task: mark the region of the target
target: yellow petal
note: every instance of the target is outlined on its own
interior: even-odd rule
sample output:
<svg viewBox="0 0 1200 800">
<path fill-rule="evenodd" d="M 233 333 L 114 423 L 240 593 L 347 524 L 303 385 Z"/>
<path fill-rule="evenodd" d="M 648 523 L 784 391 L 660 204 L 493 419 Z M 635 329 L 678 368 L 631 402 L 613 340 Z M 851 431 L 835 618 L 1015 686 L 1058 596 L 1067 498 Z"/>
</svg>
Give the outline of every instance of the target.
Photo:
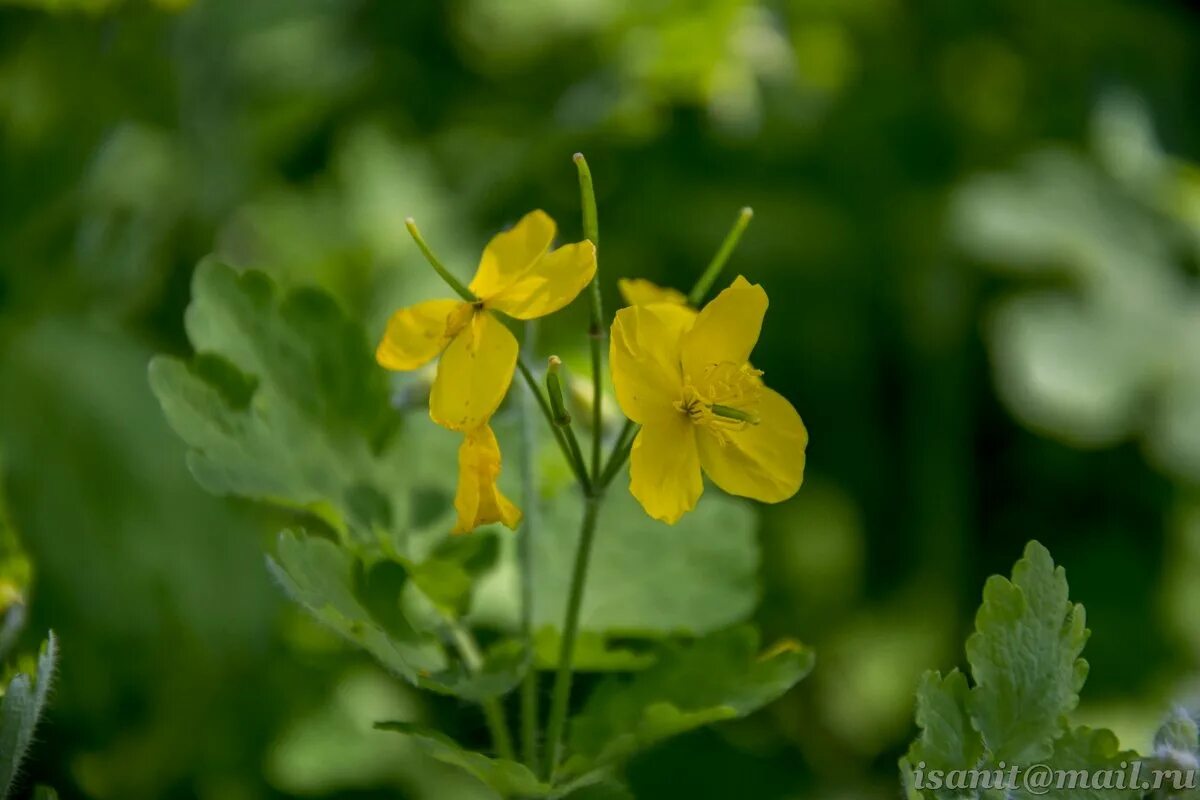
<svg viewBox="0 0 1200 800">
<path fill-rule="evenodd" d="M 385 333 L 377 348 L 376 359 L 381 366 L 393 370 L 412 370 L 418 368 L 431 360 L 446 347 L 453 335 L 451 318 L 465 303 L 458 300 L 445 299 L 428 301 L 396 311 L 389 320 Z"/>
<path fill-rule="evenodd" d="M 740 275 L 730 287 L 724 290 L 701 310 L 692 328 L 684 337 L 682 355 L 684 374 L 695 383 L 701 382 L 708 369 L 717 363 L 728 362 L 739 365 L 746 363 L 758 339 L 768 303 L 765 291 L 757 284 L 752 285 Z"/>
<path fill-rule="evenodd" d="M 618 311 L 611 330 L 610 343 L 610 367 L 618 402 L 626 416 L 632 420 L 644 424 L 660 416 L 677 414 L 674 404 L 682 398 L 683 384 L 680 360 L 682 338 L 694 318 L 687 308 L 657 303 L 650 306 L 631 306 Z"/>
<path fill-rule="evenodd" d="M 645 279 L 623 279 L 618 279 L 618 287 L 622 297 L 628 305 L 648 305 L 654 303 L 665 303 L 684 306 L 688 305 L 688 299 L 684 294 L 672 288 L 661 287 Z"/>
<path fill-rule="evenodd" d="M 703 490 L 695 427 L 684 414 L 677 412 L 672 416 L 664 416 L 642 427 L 634 442 L 631 453 L 630 478 L 630 491 L 650 516 L 668 524 L 674 524 L 685 513 L 694 507 Z"/>
<path fill-rule="evenodd" d="M 430 395 L 430 415 L 435 422 L 451 430 L 469 430 L 486 423 L 502 401 L 510 385 L 518 353 L 517 341 L 504 325 L 490 313 L 480 312 L 474 315 L 470 322 L 450 343 L 439 362 L 437 373 Z"/>
<path fill-rule="evenodd" d="M 726 492 L 770 503 L 786 500 L 796 493 L 803 480 L 808 435 L 802 420 L 789 401 L 775 391 L 764 388 L 757 410 L 759 425 L 747 425 L 740 430 L 727 432 L 720 438 L 707 428 L 698 428 L 697 437 L 701 464 L 711 479 Z"/>
<path fill-rule="evenodd" d="M 527 214 L 513 227 L 494 236 L 484 250 L 476 273 L 469 286 L 470 290 L 479 298 L 490 297 L 503 290 L 547 252 L 556 232 L 556 224 L 544 211 L 536 210 Z"/>
<path fill-rule="evenodd" d="M 453 533 L 467 533 L 480 526 L 499 522 L 514 530 L 522 518 L 521 511 L 500 492 L 497 481 L 501 468 L 501 453 L 495 436 L 489 425 L 485 424 L 466 432 L 459 450 L 459 478 L 455 501 L 457 520 Z"/>
<path fill-rule="evenodd" d="M 501 311 L 517 319 L 527 320 L 547 315 L 566 306 L 589 284 L 596 272 L 596 253 L 594 245 L 588 240 L 558 248 L 541 256 L 510 284 L 492 296 L 482 295 L 488 307 Z"/>
</svg>

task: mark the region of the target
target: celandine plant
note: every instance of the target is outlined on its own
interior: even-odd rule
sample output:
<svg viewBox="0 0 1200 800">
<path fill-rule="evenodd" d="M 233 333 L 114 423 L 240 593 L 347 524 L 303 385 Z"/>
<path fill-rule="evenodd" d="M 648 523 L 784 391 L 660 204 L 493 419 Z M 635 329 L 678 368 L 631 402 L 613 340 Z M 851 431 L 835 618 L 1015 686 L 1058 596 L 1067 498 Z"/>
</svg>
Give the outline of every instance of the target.
<svg viewBox="0 0 1200 800">
<path fill-rule="evenodd" d="M 374 352 L 363 328 L 315 288 L 281 291 L 261 272 L 240 273 L 209 260 L 197 269 L 185 322 L 194 357 L 153 359 L 149 378 L 172 426 L 189 445 L 188 466 L 208 491 L 264 501 L 297 512 L 299 527 L 281 533 L 267 565 L 284 590 L 315 617 L 414 687 L 477 704 L 491 737 L 481 752 L 415 720 L 378 722 L 485 784 L 498 796 L 517 798 L 629 798 L 620 778 L 627 759 L 671 736 L 761 709 L 797 683 L 813 667 L 813 653 L 791 640 L 766 648 L 747 621 L 756 605 L 758 556 L 752 510 L 729 494 L 778 503 L 801 487 L 807 433 L 792 405 L 765 385 L 750 360 L 767 307 L 766 291 L 741 277 L 704 304 L 751 217 L 746 209 L 689 295 L 636 279 L 619 283 L 626 302 L 610 326 L 608 360 L 623 425 L 605 423 L 603 316 L 598 282 L 596 214 L 588 165 L 578 156 L 585 240 L 553 249 L 556 225 L 535 210 L 487 245 L 473 279 L 464 286 L 433 252 L 411 219 L 407 226 L 428 261 L 458 296 L 397 310 Z M 1033 797 L 1088 798 L 1197 797 L 1200 744 L 1196 717 L 1181 708 L 1168 716 L 1148 756 L 1121 748 L 1112 732 L 1078 726 L 1070 720 L 1088 669 L 1080 655 L 1088 635 L 1082 607 L 1069 602 L 1065 572 L 1034 542 L 1008 578 L 991 578 L 965 652 L 969 671 L 930 672 L 916 694 L 917 737 L 899 767 L 906 794 L 912 800 Z M 588 448 L 580 446 L 558 358 L 539 368 L 532 321 L 556 312 L 586 291 L 591 310 Z M 52 639 L 39 662 L 9 684 L 0 710 L 0 739 L 26 746 L 44 700 L 56 648 Z M 407 403 L 394 406 L 386 370 L 415 371 L 437 358 L 426 414 Z M 520 453 L 520 504 L 502 490 L 502 446 Z M 541 421 L 566 466 L 538 458 Z M 602 674 L 584 698 L 571 691 L 577 670 Z M 0 757 L 0 798 L 20 759 Z M 518 402 L 502 405 L 516 373 L 524 383 Z M 699 502 L 705 473 L 722 490 Z M 615 484 L 629 462 L 629 493 Z"/>
<path fill-rule="evenodd" d="M 190 361 L 155 358 L 150 379 L 172 426 L 190 446 L 189 465 L 204 487 L 304 511 L 302 529 L 283 531 L 268 565 L 286 591 L 319 619 L 416 687 L 478 703 L 492 737 L 487 752 L 474 752 L 443 733 L 411 722 L 381 721 L 379 727 L 407 735 L 435 757 L 472 774 L 502 797 L 628 796 L 619 779 L 626 759 L 661 740 L 710 723 L 748 714 L 780 696 L 811 670 L 813 655 L 788 640 L 764 650 L 756 631 L 745 624 L 757 599 L 754 515 L 743 502 L 715 494 L 698 506 L 705 474 L 726 493 L 773 503 L 792 497 L 802 484 L 808 433 L 791 403 L 765 386 L 750 360 L 768 306 L 765 290 L 741 277 L 704 304 L 751 217 L 746 208 L 688 296 L 641 281 L 620 283 L 627 303 L 609 327 L 601 306 L 597 213 L 588 164 L 577 155 L 585 240 L 555 248 L 556 224 L 537 210 L 487 243 L 473 278 L 465 285 L 436 255 L 411 218 L 406 226 L 423 254 L 457 298 L 426 301 L 395 311 L 372 357 L 363 332 L 325 293 L 310 288 L 281 293 L 266 276 L 206 262 L 197 269 L 186 325 L 196 354 Z M 536 357 L 533 321 L 559 311 L 586 291 L 590 308 L 590 424 L 583 438 L 575 431 L 559 359 Z M 429 418 L 455 438 L 391 406 L 385 370 L 416 372 L 437 359 L 428 397 Z M 520 439 L 521 508 L 502 490 L 501 443 Z M 540 419 L 568 468 L 573 492 L 537 457 Z M 605 424 L 605 334 L 611 377 L 624 425 Z M 572 696 L 573 676 L 580 669 L 608 674 L 584 697 Z M 501 406 L 517 373 L 524 383 L 518 403 Z M 542 673 L 549 673 L 549 709 L 542 709 Z M 614 486 L 628 461 L 629 493 Z M 496 523 L 517 532 L 498 536 Z"/>
</svg>

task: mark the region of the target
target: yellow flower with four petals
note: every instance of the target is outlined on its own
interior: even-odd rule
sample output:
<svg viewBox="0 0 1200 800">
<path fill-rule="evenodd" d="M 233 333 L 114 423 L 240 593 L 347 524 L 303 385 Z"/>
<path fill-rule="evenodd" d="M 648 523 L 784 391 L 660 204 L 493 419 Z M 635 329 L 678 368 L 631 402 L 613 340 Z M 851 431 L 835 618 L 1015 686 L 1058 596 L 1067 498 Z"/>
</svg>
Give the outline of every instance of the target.
<svg viewBox="0 0 1200 800">
<path fill-rule="evenodd" d="M 695 506 L 703 490 L 702 470 L 725 492 L 772 503 L 790 498 L 802 484 L 808 435 L 800 416 L 785 398 L 762 384 L 761 373 L 747 362 L 757 341 L 768 302 L 765 290 L 740 277 L 698 313 L 675 299 L 634 305 L 617 312 L 610 343 L 610 362 L 617 399 L 626 417 L 642 425 L 631 451 L 630 490 L 650 516 L 672 524 Z M 655 296 L 643 291 L 640 297 Z"/>
<path fill-rule="evenodd" d="M 522 321 L 549 315 L 570 303 L 591 281 L 596 271 L 595 247 L 589 240 L 550 249 L 557 229 L 553 219 L 538 209 L 524 216 L 514 227 L 493 237 L 485 248 L 469 290 L 476 300 L 442 299 L 423 302 L 394 312 L 375 354 L 379 364 L 388 369 L 400 371 L 416 370 L 441 355 L 430 397 L 430 417 L 442 427 L 465 433 L 459 453 L 459 487 L 455 503 L 458 514 L 457 532 L 465 532 L 484 524 L 501 521 L 512 529 L 520 520 L 520 511 L 500 493 L 495 483 L 500 470 L 500 451 L 488 423 L 509 389 L 518 356 L 518 341 L 493 311 Z"/>
</svg>

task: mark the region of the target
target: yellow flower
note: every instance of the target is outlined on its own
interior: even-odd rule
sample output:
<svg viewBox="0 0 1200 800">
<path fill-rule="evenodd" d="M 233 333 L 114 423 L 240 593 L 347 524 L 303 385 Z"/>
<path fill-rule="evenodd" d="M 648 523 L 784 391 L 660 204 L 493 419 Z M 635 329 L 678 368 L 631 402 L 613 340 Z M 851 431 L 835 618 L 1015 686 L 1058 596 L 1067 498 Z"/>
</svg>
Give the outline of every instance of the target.
<svg viewBox="0 0 1200 800">
<path fill-rule="evenodd" d="M 522 518 L 522 512 L 501 493 L 496 483 L 501 467 L 501 454 L 495 435 L 487 423 L 465 432 L 459 451 L 459 480 L 454 504 L 457 512 L 457 524 L 452 533 L 458 534 L 467 533 L 480 526 L 498 522 L 514 530 Z"/>
<path fill-rule="evenodd" d="M 672 288 L 661 287 L 645 279 L 618 279 L 618 288 L 622 297 L 629 306 L 646 305 L 657 303 L 666 303 L 683 306 L 688 306 L 688 298 L 681 292 Z"/>
<path fill-rule="evenodd" d="M 739 277 L 699 313 L 680 305 L 661 303 L 632 306 L 618 311 L 611 331 L 610 362 L 617 399 L 625 415 L 642 426 L 631 451 L 630 488 L 648 514 L 671 525 L 695 505 L 703 490 L 702 470 L 724 491 L 766 502 L 779 502 L 792 496 L 802 484 L 808 435 L 800 416 L 786 399 L 763 385 L 760 372 L 747 362 L 757 341 L 768 302 L 764 289 Z"/>
<path fill-rule="evenodd" d="M 427 301 L 395 312 L 377 349 L 377 361 L 386 368 L 400 371 L 417 369 L 441 354 L 430 398 L 430 415 L 437 424 L 455 431 L 471 431 L 488 422 L 509 389 L 518 354 L 517 340 L 502 322 L 490 312 L 497 311 L 522 321 L 544 316 L 565 307 L 588 285 L 596 271 L 595 247 L 589 240 L 550 250 L 557 229 L 553 220 L 539 209 L 526 215 L 512 229 L 494 236 L 485 249 L 469 289 L 478 299 L 475 303 L 452 299 Z"/>
</svg>

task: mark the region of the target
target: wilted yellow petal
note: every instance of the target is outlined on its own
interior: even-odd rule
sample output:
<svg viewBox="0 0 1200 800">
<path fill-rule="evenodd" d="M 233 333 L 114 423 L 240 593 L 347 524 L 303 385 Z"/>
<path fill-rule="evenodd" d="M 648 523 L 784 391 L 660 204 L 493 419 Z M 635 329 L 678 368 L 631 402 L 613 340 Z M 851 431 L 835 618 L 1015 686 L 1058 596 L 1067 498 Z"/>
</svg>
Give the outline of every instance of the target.
<svg viewBox="0 0 1200 800">
<path fill-rule="evenodd" d="M 622 297 L 628 305 L 646 305 L 654 303 L 665 303 L 684 306 L 688 306 L 688 299 L 682 292 L 668 287 L 661 287 L 645 279 L 623 279 L 618 279 L 618 287 Z"/>
<path fill-rule="evenodd" d="M 412 370 L 418 368 L 431 360 L 447 346 L 454 333 L 451 317 L 466 303 L 459 300 L 444 299 L 427 301 L 396 311 L 389 320 L 385 333 L 377 348 L 376 359 L 381 366 L 393 370 Z"/>
<path fill-rule="evenodd" d="M 476 273 L 468 287 L 480 299 L 493 296 L 508 286 L 525 271 L 548 250 L 556 232 L 556 224 L 544 211 L 536 210 L 527 214 L 512 228 L 493 237 L 483 252 Z"/>
<path fill-rule="evenodd" d="M 746 363 L 758 339 L 768 303 L 765 291 L 757 284 L 752 285 L 740 275 L 730 287 L 724 290 L 701 310 L 689 332 L 684 336 L 682 348 L 683 372 L 693 381 L 699 382 L 711 366 L 724 362 L 740 365 Z"/>
<path fill-rule="evenodd" d="M 739 430 L 718 432 L 704 427 L 697 428 L 697 440 L 701 464 L 711 479 L 726 492 L 770 503 L 786 500 L 796 493 L 803 480 L 808 435 L 802 420 L 789 401 L 776 392 L 764 387 L 756 410 L 759 421 L 757 425 L 747 424 Z"/>
<path fill-rule="evenodd" d="M 610 368 L 618 402 L 626 416 L 635 422 L 644 423 L 664 415 L 679 415 L 673 404 L 682 398 L 683 380 L 680 364 L 681 341 L 694 316 L 684 307 L 658 304 L 649 306 L 632 306 L 618 311 L 611 330 L 610 345 Z"/>
<path fill-rule="evenodd" d="M 469 430 L 486 423 L 502 401 L 510 385 L 519 349 L 516 339 L 501 322 L 488 312 L 479 312 L 474 315 L 470 322 L 450 343 L 439 362 L 437 373 L 430 395 L 430 415 L 436 423 L 452 430 Z"/>
<path fill-rule="evenodd" d="M 596 270 L 596 253 L 594 245 L 588 240 L 558 248 L 538 258 L 508 286 L 492 296 L 480 295 L 486 300 L 486 306 L 503 312 L 514 318 L 526 320 L 548 315 L 570 303 L 591 282 Z"/>
<path fill-rule="evenodd" d="M 630 474 L 630 490 L 649 516 L 673 525 L 685 513 L 693 508 L 704 490 L 696 439 L 696 428 L 684 414 L 677 412 L 657 419 L 643 426 L 634 441 L 631 453 Z"/>
<path fill-rule="evenodd" d="M 466 432 L 459 450 L 459 477 L 455 500 L 457 520 L 453 533 L 467 533 L 480 526 L 498 522 L 514 530 L 522 518 L 521 511 L 500 492 L 497 481 L 501 468 L 501 455 L 498 443 L 490 426 L 485 424 Z"/>
</svg>

